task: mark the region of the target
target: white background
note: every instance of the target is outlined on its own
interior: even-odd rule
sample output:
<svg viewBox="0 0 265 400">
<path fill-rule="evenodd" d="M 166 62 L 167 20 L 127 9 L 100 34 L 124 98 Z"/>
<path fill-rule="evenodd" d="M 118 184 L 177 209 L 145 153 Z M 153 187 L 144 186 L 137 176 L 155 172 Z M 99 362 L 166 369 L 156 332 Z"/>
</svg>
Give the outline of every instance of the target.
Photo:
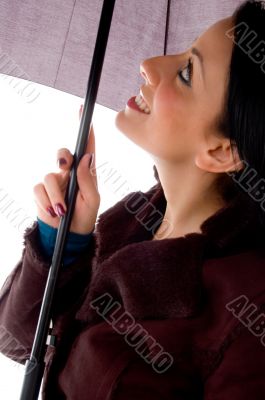
<svg viewBox="0 0 265 400">
<path fill-rule="evenodd" d="M 23 231 L 36 217 L 36 211 L 32 189 L 35 184 L 41 181 L 47 172 L 57 171 L 56 160 L 56 150 L 65 146 L 74 152 L 79 123 L 78 112 L 83 99 L 59 91 L 35 84 L 34 89 L 39 92 L 39 96 L 32 102 L 15 87 L 17 83 L 24 85 L 26 81 L 5 79 L 0 75 L 0 184 L 0 288 L 20 258 L 23 246 Z M 101 203 L 99 214 L 114 204 L 128 193 L 135 190 L 147 190 L 156 183 L 153 173 L 153 162 L 149 155 L 130 141 L 116 129 L 114 124 L 115 112 L 96 104 L 93 120 L 96 140 L 97 171 L 99 188 L 101 196 Z M 0 354 L 0 399 L 18 400 L 23 377 L 24 366 L 17 364 Z M 18 227 L 18 221 L 13 221 L 8 212 L 20 209 L 21 216 L 20 220 L 23 221 L 23 215 L 28 218 Z M 105 164 L 105 170 L 98 167 Z M 9 204 L 9 208 L 4 208 Z"/>
</svg>

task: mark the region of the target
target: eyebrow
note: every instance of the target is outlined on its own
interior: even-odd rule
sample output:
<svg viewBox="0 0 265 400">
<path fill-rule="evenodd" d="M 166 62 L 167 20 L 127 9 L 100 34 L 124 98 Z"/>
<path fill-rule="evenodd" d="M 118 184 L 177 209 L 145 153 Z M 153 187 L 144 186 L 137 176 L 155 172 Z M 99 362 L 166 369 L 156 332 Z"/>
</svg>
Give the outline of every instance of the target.
<svg viewBox="0 0 265 400">
<path fill-rule="evenodd" d="M 196 56 L 197 56 L 200 62 L 203 74 L 203 78 L 205 81 L 205 76 L 204 61 L 203 57 L 201 53 L 197 48 L 193 47 L 191 50 L 191 53 Z"/>
</svg>

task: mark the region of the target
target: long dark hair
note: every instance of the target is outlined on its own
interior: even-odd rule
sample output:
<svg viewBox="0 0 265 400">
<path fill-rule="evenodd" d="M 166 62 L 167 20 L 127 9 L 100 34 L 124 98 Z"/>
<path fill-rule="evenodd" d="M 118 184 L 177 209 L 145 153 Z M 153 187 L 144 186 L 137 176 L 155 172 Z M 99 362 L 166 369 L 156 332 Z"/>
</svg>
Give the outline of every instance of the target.
<svg viewBox="0 0 265 400">
<path fill-rule="evenodd" d="M 233 28 L 225 33 L 234 43 L 228 78 L 226 95 L 223 110 L 217 122 L 217 128 L 225 137 L 229 138 L 232 146 L 237 149 L 240 158 L 243 162 L 244 168 L 229 175 L 225 174 L 217 182 L 224 198 L 228 200 L 236 194 L 248 196 L 256 205 L 259 211 L 260 222 L 265 226 L 265 99 L 265 1 L 248 0 L 241 4 L 235 11 L 233 15 Z"/>
</svg>

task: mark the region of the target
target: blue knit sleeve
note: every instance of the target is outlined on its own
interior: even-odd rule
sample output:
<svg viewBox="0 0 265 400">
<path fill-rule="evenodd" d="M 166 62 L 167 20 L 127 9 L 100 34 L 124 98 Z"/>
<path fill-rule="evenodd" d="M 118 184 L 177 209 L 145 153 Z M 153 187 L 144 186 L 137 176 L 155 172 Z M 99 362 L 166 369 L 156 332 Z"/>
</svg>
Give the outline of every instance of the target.
<svg viewBox="0 0 265 400">
<path fill-rule="evenodd" d="M 63 264 L 66 266 L 70 264 L 75 260 L 79 253 L 86 249 L 87 245 L 88 246 L 93 233 L 93 231 L 88 234 L 80 234 L 69 232 L 65 246 L 64 256 L 63 257 Z M 57 233 L 57 229 L 45 223 L 37 217 L 38 224 L 39 238 L 40 244 L 43 251 L 45 255 L 51 259 L 53 254 Z"/>
</svg>

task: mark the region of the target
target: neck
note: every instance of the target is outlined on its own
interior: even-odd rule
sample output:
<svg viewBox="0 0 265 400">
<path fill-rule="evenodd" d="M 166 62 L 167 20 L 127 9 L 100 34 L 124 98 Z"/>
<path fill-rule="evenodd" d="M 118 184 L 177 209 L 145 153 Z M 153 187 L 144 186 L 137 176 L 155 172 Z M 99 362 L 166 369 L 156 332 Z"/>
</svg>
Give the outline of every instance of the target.
<svg viewBox="0 0 265 400">
<path fill-rule="evenodd" d="M 193 168 L 182 167 L 177 166 L 175 169 L 159 161 L 156 166 L 161 184 L 167 203 L 166 209 L 163 220 L 155 235 L 155 239 L 159 239 L 182 236 L 194 232 L 201 233 L 200 227 L 203 222 L 225 205 L 224 201 L 213 187 L 215 175 Z"/>
</svg>

